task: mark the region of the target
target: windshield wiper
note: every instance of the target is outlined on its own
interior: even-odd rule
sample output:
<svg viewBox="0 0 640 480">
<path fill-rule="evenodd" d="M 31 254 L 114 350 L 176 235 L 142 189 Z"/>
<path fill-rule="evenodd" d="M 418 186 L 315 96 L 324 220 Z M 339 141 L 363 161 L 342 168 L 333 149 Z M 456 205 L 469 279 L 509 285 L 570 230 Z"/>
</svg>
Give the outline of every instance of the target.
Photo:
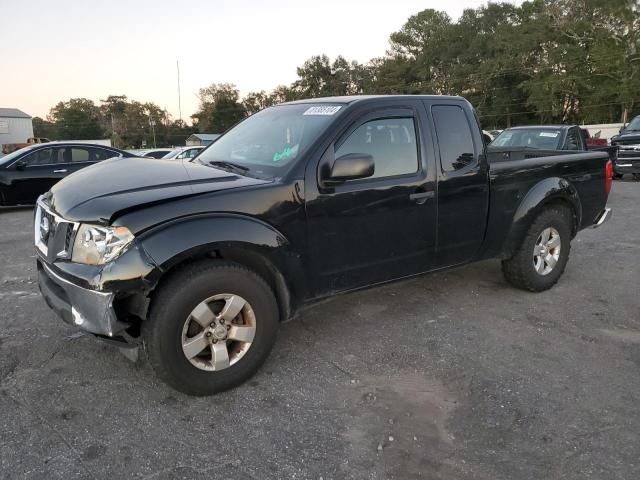
<svg viewBox="0 0 640 480">
<path fill-rule="evenodd" d="M 250 170 L 248 167 L 238 164 L 230 162 L 224 161 L 213 160 L 208 162 L 209 165 L 216 167 L 220 167 L 224 169 L 231 170 L 239 171 L 244 173 Z"/>
</svg>

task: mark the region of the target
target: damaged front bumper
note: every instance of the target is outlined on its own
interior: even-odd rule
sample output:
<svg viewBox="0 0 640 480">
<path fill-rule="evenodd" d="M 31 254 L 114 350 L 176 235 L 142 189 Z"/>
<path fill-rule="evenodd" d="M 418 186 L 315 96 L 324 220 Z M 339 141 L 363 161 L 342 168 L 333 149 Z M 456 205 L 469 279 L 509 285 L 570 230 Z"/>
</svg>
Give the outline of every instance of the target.
<svg viewBox="0 0 640 480">
<path fill-rule="evenodd" d="M 39 288 L 48 306 L 64 321 L 94 335 L 107 338 L 130 341 L 132 336 L 126 332 L 140 320 L 146 317 L 146 310 L 148 306 L 148 294 L 156 284 L 159 273 L 155 265 L 139 245 L 135 244 L 117 259 L 106 265 L 94 266 L 58 261 L 50 262 L 37 250 L 37 267 Z"/>
<path fill-rule="evenodd" d="M 42 261 L 38 260 L 38 281 L 40 290 L 48 306 L 67 323 L 75 325 L 91 333 L 113 337 L 130 326 L 129 324 L 118 320 L 113 305 L 115 293 L 91 290 L 77 285 L 65 279 L 58 275 Z"/>
</svg>

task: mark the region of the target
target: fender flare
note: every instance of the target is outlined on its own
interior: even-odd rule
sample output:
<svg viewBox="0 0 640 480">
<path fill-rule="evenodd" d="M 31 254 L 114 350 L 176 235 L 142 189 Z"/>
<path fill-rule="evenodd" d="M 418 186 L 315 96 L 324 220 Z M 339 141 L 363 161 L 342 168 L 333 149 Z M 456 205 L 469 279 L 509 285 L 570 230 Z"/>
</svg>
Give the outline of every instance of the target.
<svg viewBox="0 0 640 480">
<path fill-rule="evenodd" d="M 306 297 L 306 279 L 301 255 L 293 249 L 291 244 L 285 235 L 269 224 L 253 217 L 236 214 L 214 213 L 216 214 L 202 214 L 179 218 L 157 226 L 141 235 L 137 242 L 157 266 L 160 273 L 158 280 L 173 268 L 195 257 L 216 256 L 222 252 L 229 252 L 229 257 L 232 261 L 243 257 L 240 253 L 247 252 L 246 260 L 260 259 L 273 276 L 274 286 L 278 297 L 289 303 L 291 297 L 302 298 Z"/>
<path fill-rule="evenodd" d="M 146 252 L 162 270 L 168 270 L 176 263 L 180 262 L 181 258 L 195 254 L 203 249 L 210 251 L 212 246 L 219 244 L 246 244 L 248 248 L 258 249 L 266 252 L 286 249 L 291 245 L 284 235 L 270 225 L 254 218 L 235 214 L 200 214 L 176 219 L 159 225 L 141 235 L 139 240 Z"/>
<path fill-rule="evenodd" d="M 527 193 L 519 204 L 513 217 L 511 226 L 503 250 L 503 258 L 509 258 L 517 248 L 525 234 L 529 226 L 544 207 L 550 203 L 558 201 L 565 203 L 573 210 L 574 222 L 572 226 L 572 235 L 575 236 L 582 222 L 582 207 L 577 190 L 569 181 L 560 177 L 552 177 L 543 180 L 534 185 Z"/>
</svg>

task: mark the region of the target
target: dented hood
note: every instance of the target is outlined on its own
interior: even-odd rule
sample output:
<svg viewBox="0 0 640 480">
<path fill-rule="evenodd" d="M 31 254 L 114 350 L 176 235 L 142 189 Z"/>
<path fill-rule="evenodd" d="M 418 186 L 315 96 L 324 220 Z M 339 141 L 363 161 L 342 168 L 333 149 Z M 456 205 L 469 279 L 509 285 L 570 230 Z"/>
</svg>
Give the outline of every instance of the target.
<svg viewBox="0 0 640 480">
<path fill-rule="evenodd" d="M 239 175 L 196 163 L 153 159 L 149 158 L 118 158 L 104 161 L 81 170 L 65 178 L 54 186 L 48 194 L 49 206 L 58 214 L 68 220 L 108 224 L 121 213 L 174 199 L 257 184 L 267 183 L 267 181 Z"/>
</svg>

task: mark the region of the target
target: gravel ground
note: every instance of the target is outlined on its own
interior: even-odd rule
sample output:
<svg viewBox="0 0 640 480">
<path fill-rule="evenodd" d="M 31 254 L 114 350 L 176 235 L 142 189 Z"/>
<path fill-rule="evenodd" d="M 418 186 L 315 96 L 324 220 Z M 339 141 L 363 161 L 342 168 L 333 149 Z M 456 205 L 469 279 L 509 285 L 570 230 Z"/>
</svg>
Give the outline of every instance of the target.
<svg viewBox="0 0 640 480">
<path fill-rule="evenodd" d="M 640 183 L 615 182 L 610 202 L 615 215 L 602 229 L 582 231 L 574 242 L 568 268 L 558 285 L 547 293 L 531 294 L 507 286 L 495 260 L 335 298 L 305 310 L 294 320 L 283 325 L 274 353 L 258 374 L 241 388 L 209 398 L 189 398 L 160 384 L 144 361 L 133 364 L 116 350 L 81 335 L 57 319 L 37 293 L 32 244 L 31 209 L 0 210 L 0 478 L 286 479 L 640 479 L 640 209 Z"/>
</svg>

